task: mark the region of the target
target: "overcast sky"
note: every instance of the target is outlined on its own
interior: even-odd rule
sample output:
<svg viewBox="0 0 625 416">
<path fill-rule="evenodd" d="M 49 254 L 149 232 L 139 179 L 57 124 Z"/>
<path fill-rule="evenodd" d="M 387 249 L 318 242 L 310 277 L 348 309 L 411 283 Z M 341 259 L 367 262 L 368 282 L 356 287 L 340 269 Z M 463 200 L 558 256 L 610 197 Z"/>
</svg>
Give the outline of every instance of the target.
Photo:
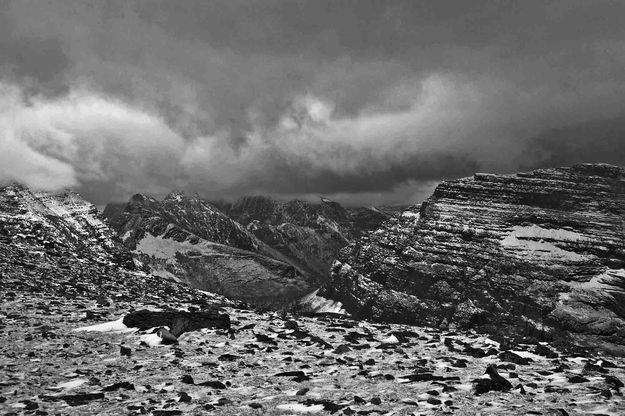
<svg viewBox="0 0 625 416">
<path fill-rule="evenodd" d="M 163 194 L 176 189 L 216 199 L 255 194 L 308 198 L 325 195 L 350 204 L 416 203 L 424 199 L 439 180 L 470 175 L 477 171 L 506 172 L 595 161 L 625 164 L 625 2 L 596 0 L 530 1 L 233 0 L 61 1 L 0 1 L 0 182 L 15 180 L 43 189 L 73 188 L 98 205 L 139 192 Z"/>
</svg>

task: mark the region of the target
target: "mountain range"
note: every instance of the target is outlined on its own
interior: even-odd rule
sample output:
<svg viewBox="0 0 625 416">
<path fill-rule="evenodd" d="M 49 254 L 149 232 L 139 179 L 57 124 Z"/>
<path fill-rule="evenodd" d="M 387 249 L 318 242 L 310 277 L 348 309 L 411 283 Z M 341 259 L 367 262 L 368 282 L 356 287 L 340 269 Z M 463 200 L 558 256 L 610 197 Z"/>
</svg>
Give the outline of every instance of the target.
<svg viewBox="0 0 625 416">
<path fill-rule="evenodd" d="M 133 253 L 137 266 L 156 275 L 182 281 L 196 288 L 222 294 L 237 299 L 258 302 L 283 299 L 297 299 L 315 290 L 321 286 L 339 250 L 361 234 L 377 227 L 389 215 L 375 209 L 348 210 L 335 202 L 323 198 L 319 205 L 301 201 L 279 202 L 266 197 L 247 197 L 230 204 L 209 202 L 197 196 L 189 196 L 173 192 L 160 201 L 148 196 L 137 194 L 126 204 L 110 204 L 105 207 L 103 215 L 126 247 Z"/>
</svg>

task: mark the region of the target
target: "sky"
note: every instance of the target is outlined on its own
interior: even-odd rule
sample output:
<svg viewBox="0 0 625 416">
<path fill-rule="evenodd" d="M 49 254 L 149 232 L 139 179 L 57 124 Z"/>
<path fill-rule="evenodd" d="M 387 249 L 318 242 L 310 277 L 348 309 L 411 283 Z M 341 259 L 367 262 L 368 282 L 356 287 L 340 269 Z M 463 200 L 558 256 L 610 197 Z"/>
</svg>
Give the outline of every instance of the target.
<svg viewBox="0 0 625 416">
<path fill-rule="evenodd" d="M 320 0 L 163 0 L 135 1 L 9 0 L 0 2 L 0 182 L 17 181 L 44 191 L 72 188 L 97 205 L 124 200 L 138 192 L 159 196 L 177 190 L 215 199 L 232 199 L 243 195 L 263 194 L 281 198 L 316 199 L 321 194 L 348 205 L 414 204 L 426 199 L 438 182 L 482 172 L 505 173 L 586 162 L 625 163 L 625 2 L 617 0 L 518 1 Z"/>
</svg>

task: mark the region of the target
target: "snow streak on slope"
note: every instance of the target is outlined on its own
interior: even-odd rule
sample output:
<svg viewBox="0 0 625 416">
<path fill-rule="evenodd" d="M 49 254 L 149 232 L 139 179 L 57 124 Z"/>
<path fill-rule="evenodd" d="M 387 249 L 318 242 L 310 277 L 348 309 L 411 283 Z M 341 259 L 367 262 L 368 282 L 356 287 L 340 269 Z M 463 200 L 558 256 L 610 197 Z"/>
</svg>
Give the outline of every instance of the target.
<svg viewBox="0 0 625 416">
<path fill-rule="evenodd" d="M 529 226 L 515 226 L 510 234 L 501 241 L 501 245 L 506 248 L 528 251 L 535 256 L 550 258 L 555 256 L 566 260 L 575 261 L 587 260 L 588 256 L 565 250 L 555 245 L 550 241 L 562 241 L 576 243 L 583 242 L 587 240 L 584 236 L 576 232 L 560 229 L 548 229 L 535 225 Z"/>
</svg>

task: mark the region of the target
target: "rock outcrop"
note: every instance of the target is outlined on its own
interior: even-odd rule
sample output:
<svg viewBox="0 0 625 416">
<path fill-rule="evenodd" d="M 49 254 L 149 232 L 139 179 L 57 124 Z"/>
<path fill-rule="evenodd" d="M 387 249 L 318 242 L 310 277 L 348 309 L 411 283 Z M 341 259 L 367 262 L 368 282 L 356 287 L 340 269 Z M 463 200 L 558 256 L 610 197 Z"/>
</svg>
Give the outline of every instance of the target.
<svg viewBox="0 0 625 416">
<path fill-rule="evenodd" d="M 341 301 L 346 309 L 357 316 L 379 320 L 438 326 L 472 327 L 498 335 L 521 335 L 544 339 L 571 339 L 579 344 L 625 351 L 625 193 L 625 168 L 601 164 L 583 164 L 568 168 L 544 169 L 513 175 L 476 174 L 472 177 L 442 183 L 421 207 L 412 207 L 342 251 L 331 272 L 330 281 L 321 294 Z"/>
<path fill-rule="evenodd" d="M 217 203 L 218 207 L 229 216 L 243 225 L 259 239 L 286 257 L 291 262 L 315 277 L 320 284 L 325 282 L 328 272 L 340 249 L 367 232 L 376 229 L 389 215 L 374 208 L 345 208 L 338 203 L 322 197 L 321 202 L 317 204 L 296 200 L 281 202 L 265 196 L 246 196 L 232 203 Z"/>
<path fill-rule="evenodd" d="M 5 292 L 2 297 L 5 301 L 19 293 L 27 293 L 43 302 L 58 296 L 75 300 L 87 297 L 107 306 L 123 302 L 144 301 L 156 302 L 159 307 L 166 309 L 186 307 L 190 304 L 202 309 L 210 304 L 233 303 L 222 297 L 193 290 L 186 285 L 134 270 L 134 263 L 130 253 L 104 221 L 99 218 L 96 207 L 82 199 L 78 194 L 71 192 L 56 194 L 32 191 L 21 185 L 13 184 L 0 188 L 0 288 Z"/>
<path fill-rule="evenodd" d="M 261 241 L 237 222 L 228 217 L 207 201 L 195 196 L 172 193 L 161 201 L 139 194 L 134 196 L 122 210 L 118 204 L 107 205 L 104 214 L 139 264 L 145 270 L 162 277 L 184 282 L 195 288 L 221 294 L 229 297 L 247 301 L 266 302 L 278 299 L 294 299 L 316 289 L 313 279 L 289 262 L 287 258 Z"/>
<path fill-rule="evenodd" d="M 41 250 L 46 254 L 61 258 L 68 254 L 75 258 L 81 258 L 103 264 L 113 263 L 133 270 L 134 265 L 130 254 L 124 247 L 116 235 L 100 217 L 96 207 L 73 192 L 67 191 L 57 194 L 42 192 L 34 192 L 19 184 L 12 184 L 0 188 L 0 240 L 13 245 L 31 246 L 34 251 Z"/>
<path fill-rule="evenodd" d="M 146 309 L 134 312 L 127 315 L 123 318 L 123 324 L 130 328 L 136 328 L 145 330 L 156 327 L 167 326 L 173 336 L 178 337 L 184 333 L 204 328 L 230 329 L 230 320 L 228 315 L 219 313 L 216 309 L 190 312 L 186 311 L 151 311 Z"/>
</svg>

